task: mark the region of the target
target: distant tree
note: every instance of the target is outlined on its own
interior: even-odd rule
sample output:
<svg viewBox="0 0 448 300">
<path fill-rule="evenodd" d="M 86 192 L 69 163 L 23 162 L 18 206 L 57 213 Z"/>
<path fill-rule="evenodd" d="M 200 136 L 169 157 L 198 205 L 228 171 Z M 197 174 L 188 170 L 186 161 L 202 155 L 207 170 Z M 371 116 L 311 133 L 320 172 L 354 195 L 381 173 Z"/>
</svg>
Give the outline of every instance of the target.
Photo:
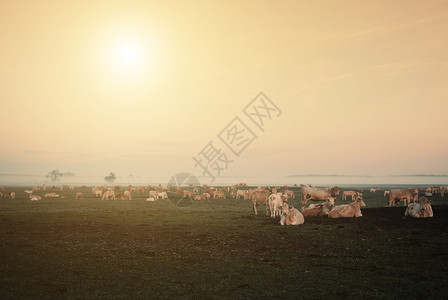
<svg viewBox="0 0 448 300">
<path fill-rule="evenodd" d="M 114 173 L 112 172 L 110 172 L 110 174 L 104 177 L 104 180 L 109 183 L 113 183 L 116 179 L 116 177 Z"/>
<path fill-rule="evenodd" d="M 51 182 L 55 182 L 59 180 L 64 174 L 58 170 L 53 170 L 49 172 L 46 176 L 46 177 L 51 179 Z"/>
</svg>

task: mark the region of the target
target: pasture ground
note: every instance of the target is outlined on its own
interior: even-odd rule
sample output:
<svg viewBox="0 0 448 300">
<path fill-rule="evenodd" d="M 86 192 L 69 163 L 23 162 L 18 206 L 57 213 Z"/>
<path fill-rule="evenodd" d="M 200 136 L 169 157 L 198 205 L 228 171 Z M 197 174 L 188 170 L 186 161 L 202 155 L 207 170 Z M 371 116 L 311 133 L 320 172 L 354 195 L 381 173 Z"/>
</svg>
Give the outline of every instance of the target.
<svg viewBox="0 0 448 300">
<path fill-rule="evenodd" d="M 133 194 L 133 200 L 101 200 L 90 195 L 90 190 L 83 190 L 86 199 L 75 200 L 75 192 L 81 190 L 59 192 L 65 199 L 44 198 L 40 201 L 30 202 L 24 188 L 7 188 L 17 193 L 16 200 L 0 198 L 0 299 L 90 299 L 94 298 L 119 299 L 204 299 L 283 298 L 287 299 L 308 298 L 432 298 L 439 299 L 448 298 L 448 197 L 433 196 L 434 218 L 422 219 L 403 218 L 405 207 L 387 208 L 382 193 L 364 193 L 364 200 L 368 207 L 362 209 L 364 217 L 352 219 L 307 218 L 302 226 L 279 226 L 279 220 L 266 217 L 264 206 L 259 207 L 259 215 L 254 217 L 251 201 L 230 199 L 200 201 L 191 206 L 180 208 L 165 200 L 146 202 L 147 194 Z M 296 189 L 297 198 L 290 201 L 296 208 L 301 200 Z M 336 204 L 348 203 L 340 200 Z"/>
</svg>

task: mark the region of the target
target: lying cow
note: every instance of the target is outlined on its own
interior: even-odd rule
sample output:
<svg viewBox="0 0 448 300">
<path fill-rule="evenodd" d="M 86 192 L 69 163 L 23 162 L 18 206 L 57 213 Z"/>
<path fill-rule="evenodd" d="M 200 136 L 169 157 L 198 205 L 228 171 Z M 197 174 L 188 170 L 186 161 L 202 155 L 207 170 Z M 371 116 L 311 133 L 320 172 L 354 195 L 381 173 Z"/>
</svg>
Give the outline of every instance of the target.
<svg viewBox="0 0 448 300">
<path fill-rule="evenodd" d="M 41 200 L 41 197 L 37 195 L 31 195 L 29 196 L 31 201 L 37 201 Z"/>
<path fill-rule="evenodd" d="M 405 212 L 405 216 L 410 216 L 416 218 L 420 218 L 433 217 L 433 211 L 431 206 L 432 202 L 430 201 L 425 197 L 420 197 L 418 201 L 413 203 L 409 204 Z"/>
<path fill-rule="evenodd" d="M 145 200 L 149 202 L 154 202 L 155 200 L 155 198 L 151 197 L 150 197 Z"/>
<path fill-rule="evenodd" d="M 361 217 L 362 215 L 360 207 L 361 208 L 366 206 L 362 198 L 358 198 L 358 200 L 350 204 L 344 205 L 335 206 L 333 209 L 328 215 L 329 218 L 342 218 Z"/>
<path fill-rule="evenodd" d="M 59 195 L 54 192 L 50 192 L 52 193 L 47 193 L 43 196 L 46 198 L 56 198 L 60 197 Z"/>
<path fill-rule="evenodd" d="M 196 195 L 194 198 L 194 200 L 198 200 L 196 201 L 202 200 L 206 200 L 207 198 L 208 197 L 204 194 L 202 195 Z"/>
<path fill-rule="evenodd" d="M 333 209 L 334 205 L 334 198 L 330 198 L 329 202 L 326 202 L 322 204 L 310 204 L 310 206 L 302 211 L 303 216 L 306 217 L 312 217 L 319 216 L 328 215 L 331 210 Z"/>
<path fill-rule="evenodd" d="M 285 201 L 287 201 L 287 199 L 282 193 L 278 193 L 276 194 L 272 194 L 268 197 L 270 213 L 271 213 L 271 217 L 274 218 L 281 215 L 281 208 Z"/>
<path fill-rule="evenodd" d="M 316 201 L 329 201 L 330 198 L 335 198 L 336 200 L 339 194 L 342 189 L 336 186 L 335 187 L 329 188 L 319 188 L 303 187 L 302 190 L 302 212 L 305 207 L 307 202 L 307 201 L 311 200 Z"/>
<path fill-rule="evenodd" d="M 304 223 L 304 217 L 300 211 L 293 207 L 288 205 L 289 204 L 285 203 L 282 205 L 281 214 L 281 218 L 280 223 L 282 226 L 285 225 L 299 225 Z"/>
</svg>

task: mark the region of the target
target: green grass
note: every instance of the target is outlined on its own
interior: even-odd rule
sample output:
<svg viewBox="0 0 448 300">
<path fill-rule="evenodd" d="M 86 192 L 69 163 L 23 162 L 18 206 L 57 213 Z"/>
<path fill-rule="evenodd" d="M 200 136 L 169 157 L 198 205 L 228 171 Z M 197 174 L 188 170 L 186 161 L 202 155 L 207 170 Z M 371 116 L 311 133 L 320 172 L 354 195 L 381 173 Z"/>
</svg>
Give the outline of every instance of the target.
<svg viewBox="0 0 448 300">
<path fill-rule="evenodd" d="M 387 208 L 382 193 L 372 194 L 365 192 L 364 197 L 367 206 L 363 211 L 364 216 L 356 219 L 307 218 L 304 225 L 283 227 L 276 221 L 264 215 L 264 206 L 259 207 L 259 216 L 254 216 L 250 200 L 203 200 L 189 207 L 179 208 L 167 200 L 146 203 L 147 194 L 133 194 L 133 201 L 117 200 L 102 201 L 90 195 L 89 191 L 83 191 L 87 199 L 74 200 L 75 191 L 58 191 L 66 199 L 47 199 L 31 202 L 23 188 L 7 188 L 16 191 L 17 199 L 0 199 L 0 299 L 88 299 L 95 298 L 134 299 L 213 298 L 217 299 L 270 298 L 434 298 L 439 299 L 448 297 L 448 213 L 447 198 L 433 197 L 435 218 L 416 220 L 403 217 L 405 207 Z M 297 207 L 301 197 L 296 193 L 298 197 L 290 202 Z"/>
</svg>

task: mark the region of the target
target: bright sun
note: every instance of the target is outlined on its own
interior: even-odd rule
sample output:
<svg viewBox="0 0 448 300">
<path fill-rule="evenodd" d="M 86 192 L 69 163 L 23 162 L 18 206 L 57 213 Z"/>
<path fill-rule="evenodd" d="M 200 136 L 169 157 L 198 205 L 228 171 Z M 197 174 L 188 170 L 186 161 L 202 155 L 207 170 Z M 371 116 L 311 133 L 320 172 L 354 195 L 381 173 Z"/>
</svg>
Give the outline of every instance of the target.
<svg viewBox="0 0 448 300">
<path fill-rule="evenodd" d="M 113 26 L 107 26 L 100 28 L 95 42 L 96 48 L 94 66 L 95 73 L 93 74 L 100 84 L 108 90 L 127 88 L 135 89 L 139 86 L 147 86 L 148 82 L 154 82 L 160 72 L 162 53 L 160 50 L 161 45 L 157 41 L 156 35 L 142 26 L 126 26 L 127 24 L 118 23 Z"/>
<path fill-rule="evenodd" d="M 116 50 L 115 57 L 117 64 L 123 68 L 135 68 L 141 59 L 141 55 L 139 47 L 135 45 L 131 44 L 124 44 L 119 46 Z"/>
<path fill-rule="evenodd" d="M 148 54 L 149 49 L 141 40 L 120 38 L 112 41 L 109 47 L 109 63 L 112 68 L 117 72 L 122 73 L 137 73 L 142 71 L 146 66 L 149 53 Z"/>
</svg>

